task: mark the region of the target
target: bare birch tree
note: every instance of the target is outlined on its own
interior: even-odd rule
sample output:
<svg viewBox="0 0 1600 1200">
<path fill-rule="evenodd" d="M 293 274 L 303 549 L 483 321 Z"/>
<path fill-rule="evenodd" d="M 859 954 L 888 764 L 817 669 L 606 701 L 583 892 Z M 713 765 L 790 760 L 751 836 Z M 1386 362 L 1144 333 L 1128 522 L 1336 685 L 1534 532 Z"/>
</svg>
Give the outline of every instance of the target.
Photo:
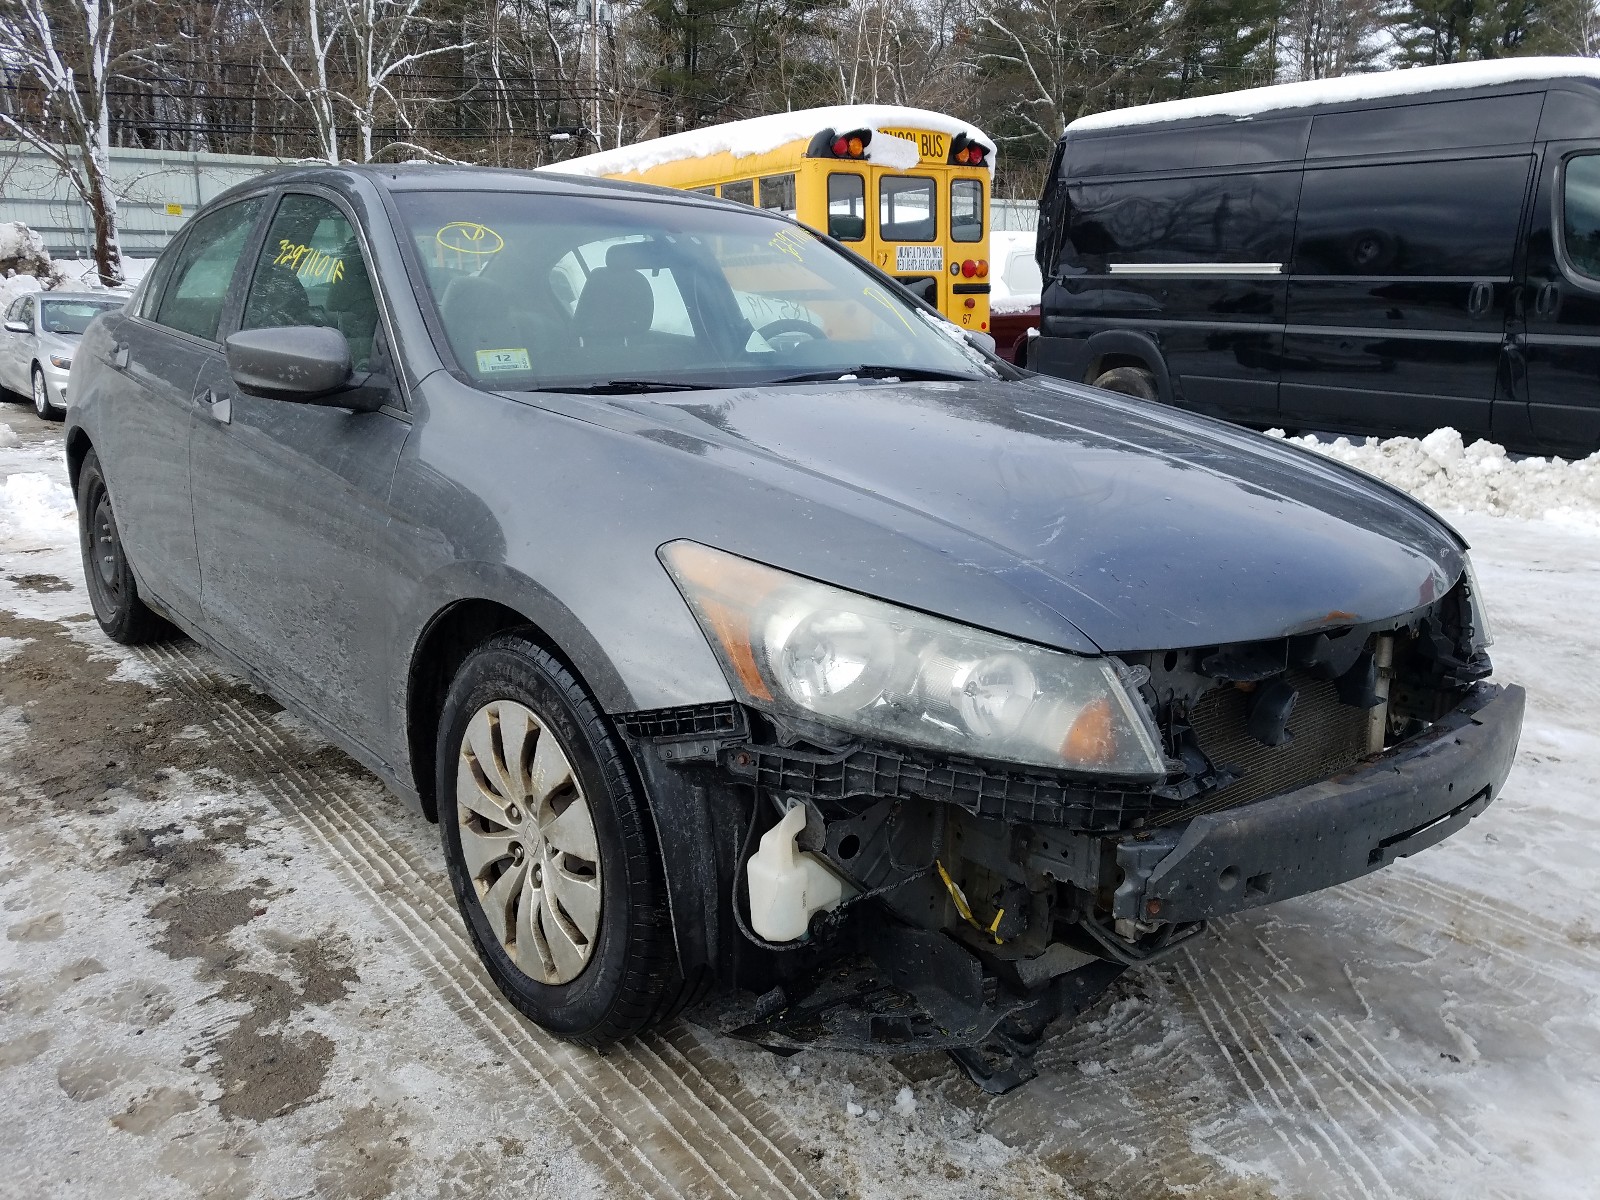
<svg viewBox="0 0 1600 1200">
<path fill-rule="evenodd" d="M 49 4 L 44 0 L 0 0 L 0 57 L 23 84 L 37 89 L 30 104 L 27 100 L 0 114 L 0 130 L 7 131 L 47 156 L 81 198 L 90 212 L 94 230 L 94 257 L 100 281 L 109 288 L 125 281 L 118 223 L 118 200 L 110 174 L 110 87 L 113 76 L 113 47 L 119 0 L 80 0 L 72 4 Z"/>
</svg>

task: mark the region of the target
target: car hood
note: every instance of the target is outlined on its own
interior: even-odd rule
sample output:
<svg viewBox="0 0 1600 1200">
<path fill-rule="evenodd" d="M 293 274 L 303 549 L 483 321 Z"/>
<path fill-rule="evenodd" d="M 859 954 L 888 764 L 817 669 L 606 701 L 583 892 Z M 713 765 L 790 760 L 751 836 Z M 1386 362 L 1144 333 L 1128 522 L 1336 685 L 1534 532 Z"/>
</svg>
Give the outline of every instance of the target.
<svg viewBox="0 0 1600 1200">
<path fill-rule="evenodd" d="M 783 485 L 809 504 L 903 509 L 892 522 L 966 569 L 976 566 L 1060 615 L 1102 651 L 1149 650 L 1257 640 L 1397 616 L 1435 600 L 1463 570 L 1464 543 L 1431 512 L 1383 483 L 1304 449 L 1168 408 L 1049 380 L 1006 383 L 842 384 L 619 399 L 615 404 L 651 418 L 656 439 L 702 454 L 717 446 L 753 463 L 778 464 Z M 831 548 L 831 567 L 787 556 L 782 531 L 771 531 L 769 562 L 849 587 L 863 579 L 846 544 Z M 888 597 L 936 612 L 944 609 L 938 579 L 926 577 Z"/>
</svg>

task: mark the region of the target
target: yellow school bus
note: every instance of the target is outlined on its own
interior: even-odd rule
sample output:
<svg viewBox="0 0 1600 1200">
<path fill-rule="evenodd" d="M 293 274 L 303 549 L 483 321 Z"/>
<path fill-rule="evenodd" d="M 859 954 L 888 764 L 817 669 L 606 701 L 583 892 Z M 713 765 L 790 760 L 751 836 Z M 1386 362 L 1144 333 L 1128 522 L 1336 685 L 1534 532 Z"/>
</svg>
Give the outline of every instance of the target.
<svg viewBox="0 0 1600 1200">
<path fill-rule="evenodd" d="M 819 108 L 750 119 L 664 137 L 553 164 L 543 170 L 641 182 L 696 191 L 783 213 L 830 235 L 912 289 L 959 326 L 989 332 L 989 198 L 996 146 L 980 129 L 945 115 L 915 108 L 872 105 Z"/>
</svg>

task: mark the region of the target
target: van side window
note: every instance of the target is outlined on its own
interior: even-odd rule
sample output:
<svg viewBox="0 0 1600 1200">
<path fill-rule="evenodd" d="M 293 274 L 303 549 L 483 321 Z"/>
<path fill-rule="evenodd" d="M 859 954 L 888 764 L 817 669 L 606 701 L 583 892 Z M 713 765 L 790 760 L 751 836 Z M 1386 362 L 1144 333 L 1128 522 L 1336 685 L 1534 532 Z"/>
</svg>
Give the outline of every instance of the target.
<svg viewBox="0 0 1600 1200">
<path fill-rule="evenodd" d="M 840 241 L 862 241 L 865 236 L 865 182 L 862 176 L 853 174 L 831 173 L 828 177 L 828 234 Z"/>
<path fill-rule="evenodd" d="M 726 200 L 733 201 L 747 205 L 754 206 L 755 202 L 755 187 L 753 179 L 722 184 L 721 197 Z"/>
<path fill-rule="evenodd" d="M 1463 276 L 1510 276 L 1529 158 L 1509 157 L 1312 169 L 1305 171 L 1293 269 L 1297 275 Z"/>
<path fill-rule="evenodd" d="M 1566 258 L 1572 268 L 1593 279 L 1600 279 L 1600 153 L 1573 157 L 1566 162 L 1563 174 L 1562 205 L 1562 242 Z"/>
<path fill-rule="evenodd" d="M 1283 263 L 1287 258 L 1299 177 L 1295 172 L 1266 172 L 1099 184 L 1077 184 L 1067 187 L 1066 222 L 1059 263 L 1066 273 L 1103 270 L 1112 265 L 1255 263 Z"/>
</svg>

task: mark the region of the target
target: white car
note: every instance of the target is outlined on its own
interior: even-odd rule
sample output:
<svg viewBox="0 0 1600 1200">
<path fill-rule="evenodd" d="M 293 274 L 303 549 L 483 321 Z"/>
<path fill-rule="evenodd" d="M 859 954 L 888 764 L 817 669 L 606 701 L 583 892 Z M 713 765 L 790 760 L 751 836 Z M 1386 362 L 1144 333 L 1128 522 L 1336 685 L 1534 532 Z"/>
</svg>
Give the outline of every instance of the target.
<svg viewBox="0 0 1600 1200">
<path fill-rule="evenodd" d="M 101 313 L 121 309 L 128 298 L 97 293 L 38 292 L 19 296 L 5 312 L 3 332 L 0 336 L 0 387 L 31 397 L 37 414 L 45 420 L 60 420 L 64 414 L 67 385 L 72 359 L 80 338 L 92 320 Z"/>
</svg>

